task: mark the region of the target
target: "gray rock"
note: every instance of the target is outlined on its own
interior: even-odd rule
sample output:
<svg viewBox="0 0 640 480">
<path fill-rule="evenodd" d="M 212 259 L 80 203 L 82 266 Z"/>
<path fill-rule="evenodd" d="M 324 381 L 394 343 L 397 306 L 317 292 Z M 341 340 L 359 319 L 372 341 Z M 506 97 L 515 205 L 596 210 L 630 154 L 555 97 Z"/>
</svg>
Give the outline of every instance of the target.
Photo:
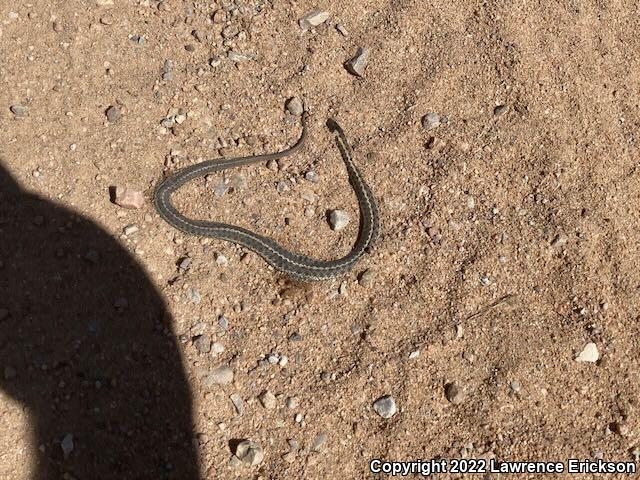
<svg viewBox="0 0 640 480">
<path fill-rule="evenodd" d="M 304 107 L 302 102 L 299 97 L 293 97 L 288 99 L 285 105 L 286 109 L 293 115 L 300 116 L 304 111 Z"/>
<path fill-rule="evenodd" d="M 237 190 L 241 190 L 245 188 L 247 184 L 247 181 L 246 176 L 240 173 L 235 173 L 230 177 L 229 182 L 229 186 L 234 189 Z"/>
<path fill-rule="evenodd" d="M 276 189 L 278 193 L 283 193 L 289 190 L 290 189 L 289 184 L 286 180 L 282 180 L 278 182 L 276 186 Z"/>
<path fill-rule="evenodd" d="M 67 459 L 74 449 L 73 435 L 69 433 L 67 434 L 66 434 L 62 440 L 60 445 L 63 453 L 63 456 L 65 460 Z"/>
<path fill-rule="evenodd" d="M 17 104 L 10 107 L 10 111 L 14 114 L 15 117 L 25 117 L 28 111 L 27 107 Z"/>
<path fill-rule="evenodd" d="M 316 436 L 311 445 L 311 450 L 316 451 L 320 451 L 322 447 L 326 442 L 328 438 L 327 434 L 325 433 L 321 433 Z"/>
<path fill-rule="evenodd" d="M 242 415 L 244 411 L 244 402 L 241 396 L 237 393 L 233 393 L 229 397 L 234 406 L 236 411 L 238 415 Z"/>
<path fill-rule="evenodd" d="M 318 10 L 314 10 L 304 15 L 298 22 L 300 27 L 304 30 L 308 30 L 319 25 L 320 25 L 328 20 L 330 16 L 329 12 Z"/>
<path fill-rule="evenodd" d="M 358 280 L 359 285 L 360 285 L 366 288 L 370 287 L 372 284 L 375 276 L 374 272 L 370 269 L 366 269 L 359 275 Z"/>
<path fill-rule="evenodd" d="M 275 408 L 276 406 L 276 399 L 275 395 L 271 392 L 267 390 L 260 394 L 258 398 L 260 402 L 264 408 L 270 410 Z"/>
<path fill-rule="evenodd" d="M 315 183 L 319 181 L 319 177 L 317 173 L 314 171 L 311 170 L 305 173 L 305 179 L 311 182 L 313 182 Z"/>
<path fill-rule="evenodd" d="M 445 384 L 445 396 L 452 404 L 457 405 L 463 402 L 465 398 L 464 389 L 459 385 L 455 382 Z"/>
<path fill-rule="evenodd" d="M 496 116 L 500 116 L 504 114 L 508 110 L 508 106 L 506 105 L 497 105 L 494 109 L 494 115 Z"/>
<path fill-rule="evenodd" d="M 252 60 L 253 59 L 249 56 L 242 54 L 236 52 L 230 51 L 227 55 L 230 60 L 235 62 L 237 63 L 244 62 Z"/>
<path fill-rule="evenodd" d="M 434 129 L 441 125 L 441 120 L 439 115 L 435 112 L 428 112 L 422 119 L 422 125 L 424 129 L 430 130 Z"/>
<path fill-rule="evenodd" d="M 179 269 L 183 270 L 184 271 L 188 270 L 192 261 L 193 260 L 189 257 L 185 257 L 181 259 L 178 264 Z"/>
<path fill-rule="evenodd" d="M 193 288 L 188 288 L 185 293 L 188 300 L 195 304 L 199 304 L 200 303 L 202 299 L 201 295 L 198 290 L 197 290 Z"/>
<path fill-rule="evenodd" d="M 329 212 L 329 223 L 333 231 L 337 231 L 341 230 L 346 227 L 350 220 L 350 216 L 346 211 L 340 210 L 333 210 Z"/>
<path fill-rule="evenodd" d="M 232 369 L 225 365 L 220 365 L 210 372 L 203 377 L 203 384 L 208 387 L 215 385 L 225 385 L 229 384 L 233 382 L 234 374 Z"/>
<path fill-rule="evenodd" d="M 125 226 L 123 229 L 123 233 L 125 236 L 129 236 L 139 231 L 139 227 L 133 224 L 132 224 Z"/>
<path fill-rule="evenodd" d="M 397 411 L 396 403 L 392 396 L 387 395 L 379 398 L 373 404 L 373 408 L 376 413 L 383 418 L 388 419 L 395 415 Z"/>
<path fill-rule="evenodd" d="M 359 48 L 356 53 L 356 55 L 345 63 L 346 70 L 354 75 L 362 77 L 363 76 L 369 60 L 370 54 L 370 50 L 367 48 Z"/>
<path fill-rule="evenodd" d="M 193 343 L 199 353 L 202 354 L 209 353 L 211 350 L 211 344 L 212 344 L 210 336 L 206 334 L 202 334 L 194 339 Z"/>
<path fill-rule="evenodd" d="M 264 457 L 264 453 L 262 447 L 258 444 L 250 440 L 243 440 L 236 446 L 235 456 L 242 462 L 250 465 L 255 466 L 259 464 L 263 461 Z"/>
<path fill-rule="evenodd" d="M 555 248 L 564 246 L 568 241 L 568 237 L 565 233 L 560 233 L 556 235 L 552 241 L 551 246 Z"/>
<path fill-rule="evenodd" d="M 225 181 L 224 179 L 219 179 L 219 181 L 215 184 L 213 188 L 214 194 L 217 197 L 221 197 L 225 195 L 229 190 L 229 186 Z"/>
<path fill-rule="evenodd" d="M 110 123 L 113 123 L 118 121 L 121 119 L 122 115 L 119 109 L 116 107 L 112 105 L 107 108 L 105 112 L 107 119 Z"/>
</svg>

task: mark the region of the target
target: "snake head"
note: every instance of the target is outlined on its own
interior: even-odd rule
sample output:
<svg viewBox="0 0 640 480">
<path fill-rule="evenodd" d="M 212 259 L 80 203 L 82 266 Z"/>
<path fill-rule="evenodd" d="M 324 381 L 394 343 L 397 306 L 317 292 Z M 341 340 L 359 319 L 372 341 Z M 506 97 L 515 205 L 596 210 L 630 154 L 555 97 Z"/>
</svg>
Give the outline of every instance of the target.
<svg viewBox="0 0 640 480">
<path fill-rule="evenodd" d="M 329 118 L 326 123 L 328 129 L 332 132 L 344 133 L 342 129 L 339 125 L 334 119 L 330 118 Z"/>
</svg>

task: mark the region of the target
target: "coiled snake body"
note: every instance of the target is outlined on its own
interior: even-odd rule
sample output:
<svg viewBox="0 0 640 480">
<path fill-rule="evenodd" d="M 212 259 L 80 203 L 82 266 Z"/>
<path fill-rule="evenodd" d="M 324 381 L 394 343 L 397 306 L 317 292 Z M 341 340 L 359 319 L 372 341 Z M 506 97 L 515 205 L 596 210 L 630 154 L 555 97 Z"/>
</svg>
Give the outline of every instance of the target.
<svg viewBox="0 0 640 480">
<path fill-rule="evenodd" d="M 171 201 L 171 195 L 184 184 L 198 177 L 236 167 L 245 166 L 260 162 L 265 162 L 294 154 L 301 148 L 307 136 L 308 113 L 304 113 L 302 123 L 302 134 L 294 146 L 280 152 L 269 154 L 220 160 L 209 160 L 183 169 L 163 179 L 157 186 L 154 196 L 155 207 L 162 218 L 175 228 L 192 235 L 217 238 L 239 244 L 255 252 L 275 268 L 296 279 L 304 281 L 318 281 L 332 278 L 348 272 L 359 258 L 363 255 L 376 239 L 379 226 L 377 206 L 371 191 L 354 162 L 352 150 L 341 127 L 332 119 L 327 121 L 328 128 L 337 134 L 336 141 L 347 170 L 349 179 L 358 199 L 360 214 L 360 226 L 357 240 L 350 252 L 340 259 L 325 261 L 290 252 L 269 238 L 255 233 L 241 227 L 228 224 L 188 218 L 179 212 Z"/>
</svg>

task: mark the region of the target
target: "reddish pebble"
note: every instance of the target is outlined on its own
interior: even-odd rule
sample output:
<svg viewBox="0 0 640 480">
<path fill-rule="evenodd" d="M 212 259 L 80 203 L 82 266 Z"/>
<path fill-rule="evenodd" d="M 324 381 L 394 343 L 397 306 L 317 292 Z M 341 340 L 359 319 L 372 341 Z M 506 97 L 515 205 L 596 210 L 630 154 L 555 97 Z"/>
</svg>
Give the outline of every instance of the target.
<svg viewBox="0 0 640 480">
<path fill-rule="evenodd" d="M 144 198 L 142 192 L 138 191 L 131 190 L 125 187 L 115 187 L 114 191 L 113 202 L 118 205 L 124 208 L 131 209 L 140 209 L 144 202 Z"/>
</svg>

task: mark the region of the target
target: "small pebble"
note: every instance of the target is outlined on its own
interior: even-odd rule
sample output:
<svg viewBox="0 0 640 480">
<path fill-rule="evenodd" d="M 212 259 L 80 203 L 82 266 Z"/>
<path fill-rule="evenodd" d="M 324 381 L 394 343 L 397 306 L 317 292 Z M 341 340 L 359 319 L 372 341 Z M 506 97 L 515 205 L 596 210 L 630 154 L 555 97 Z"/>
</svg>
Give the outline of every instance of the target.
<svg viewBox="0 0 640 480">
<path fill-rule="evenodd" d="M 306 14 L 300 18 L 298 22 L 300 27 L 304 30 L 308 30 L 319 25 L 320 25 L 328 20 L 330 16 L 330 12 L 315 10 Z"/>
<path fill-rule="evenodd" d="M 219 180 L 214 186 L 213 190 L 216 197 L 221 197 L 225 195 L 229 190 L 229 186 L 225 181 L 224 179 L 219 179 Z"/>
<path fill-rule="evenodd" d="M 225 350 L 225 346 L 218 342 L 214 342 L 211 346 L 211 350 L 213 354 L 218 355 L 224 352 Z"/>
<path fill-rule="evenodd" d="M 465 398 L 463 389 L 456 383 L 452 382 L 445 385 L 445 395 L 448 400 L 453 404 L 457 405 L 463 402 L 464 398 Z"/>
<path fill-rule="evenodd" d="M 578 356 L 576 357 L 576 361 L 579 362 L 596 363 L 599 359 L 599 352 L 597 347 L 595 343 L 589 341 L 585 346 Z"/>
<path fill-rule="evenodd" d="M 369 60 L 370 52 L 369 48 L 359 48 L 355 56 L 351 59 L 346 62 L 345 66 L 348 71 L 354 75 L 362 77 L 363 76 Z"/>
<path fill-rule="evenodd" d="M 433 112 L 428 112 L 422 119 L 422 126 L 427 130 L 431 130 L 436 128 L 441 125 L 441 121 L 440 117 L 437 113 Z"/>
<path fill-rule="evenodd" d="M 366 288 L 370 287 L 372 284 L 375 276 L 374 272 L 370 269 L 366 269 L 359 275 L 358 280 L 358 284 Z"/>
<path fill-rule="evenodd" d="M 496 116 L 500 116 L 504 114 L 507 111 L 508 107 L 509 106 L 503 105 L 497 105 L 494 109 L 494 115 Z"/>
<path fill-rule="evenodd" d="M 114 106 L 109 106 L 106 110 L 105 114 L 106 114 L 107 119 L 111 124 L 120 120 L 122 115 L 118 108 Z"/>
<path fill-rule="evenodd" d="M 350 220 L 350 216 L 346 211 L 340 210 L 333 210 L 329 212 L 329 223 L 333 231 L 339 231 L 346 227 Z"/>
<path fill-rule="evenodd" d="M 241 54 L 236 52 L 230 51 L 227 55 L 229 59 L 237 63 L 248 61 L 252 60 L 252 58 L 246 55 Z"/>
<path fill-rule="evenodd" d="M 131 224 L 124 227 L 123 230 L 124 235 L 128 236 L 133 234 L 139 231 L 139 227 L 138 227 L 135 225 Z"/>
<path fill-rule="evenodd" d="M 272 171 L 278 171 L 278 167 L 279 168 L 277 160 L 273 159 L 272 159 L 267 162 L 267 168 Z"/>
<path fill-rule="evenodd" d="M 297 398 L 293 397 L 288 397 L 286 400 L 286 404 L 287 408 L 292 409 L 294 409 L 298 407 L 299 405 L 299 401 Z"/>
<path fill-rule="evenodd" d="M 317 173 L 314 171 L 309 171 L 305 173 L 305 179 L 311 182 L 313 182 L 315 183 L 319 181 L 319 177 Z"/>
<path fill-rule="evenodd" d="M 260 402 L 264 408 L 270 410 L 275 408 L 276 406 L 276 399 L 275 395 L 271 392 L 267 390 L 260 394 L 258 398 Z"/>
<path fill-rule="evenodd" d="M 259 464 L 263 461 L 264 457 L 264 453 L 262 447 L 258 444 L 250 440 L 243 440 L 236 446 L 235 456 L 242 462 L 254 466 Z"/>
<path fill-rule="evenodd" d="M 10 107 L 10 111 L 14 114 L 14 116 L 18 118 L 20 117 L 24 117 L 27 113 L 28 110 L 27 107 L 17 104 Z"/>
<path fill-rule="evenodd" d="M 212 371 L 204 376 L 203 380 L 203 384 L 209 387 L 213 385 L 226 385 L 232 383 L 234 376 L 233 371 L 229 367 L 225 365 L 221 365 L 216 368 Z"/>
<path fill-rule="evenodd" d="M 563 246 L 568 242 L 568 236 L 563 233 L 558 233 L 554 238 L 551 243 L 551 246 L 555 248 Z"/>
<path fill-rule="evenodd" d="M 139 209 L 143 206 L 144 202 L 144 198 L 143 193 L 139 191 L 135 191 L 127 188 L 118 186 L 119 187 L 115 187 L 113 200 L 115 204 L 116 204 L 123 208 L 132 209 Z"/>
<path fill-rule="evenodd" d="M 397 411 L 396 403 L 392 396 L 386 395 L 376 400 L 373 404 L 373 408 L 376 413 L 383 418 L 388 419 L 395 415 Z"/>
<path fill-rule="evenodd" d="M 319 451 L 324 444 L 326 443 L 327 439 L 328 438 L 326 433 L 321 433 L 316 436 L 311 445 L 311 450 L 315 451 Z"/>
<path fill-rule="evenodd" d="M 244 402 L 241 396 L 237 393 L 234 393 L 230 395 L 230 399 L 233 404 L 238 415 L 242 415 L 244 410 Z"/>
<path fill-rule="evenodd" d="M 193 342 L 194 346 L 195 346 L 197 351 L 201 354 L 209 353 L 211 350 L 211 346 L 212 344 L 210 336 L 206 334 L 204 334 L 195 338 Z"/>
<path fill-rule="evenodd" d="M 299 97 L 293 97 L 288 99 L 285 105 L 286 109 L 293 115 L 298 116 L 302 115 L 304 109 L 302 101 Z"/>
<path fill-rule="evenodd" d="M 62 450 L 64 459 L 66 460 L 73 451 L 74 449 L 73 435 L 69 433 L 67 434 L 66 434 L 62 440 L 60 445 Z"/>
</svg>

